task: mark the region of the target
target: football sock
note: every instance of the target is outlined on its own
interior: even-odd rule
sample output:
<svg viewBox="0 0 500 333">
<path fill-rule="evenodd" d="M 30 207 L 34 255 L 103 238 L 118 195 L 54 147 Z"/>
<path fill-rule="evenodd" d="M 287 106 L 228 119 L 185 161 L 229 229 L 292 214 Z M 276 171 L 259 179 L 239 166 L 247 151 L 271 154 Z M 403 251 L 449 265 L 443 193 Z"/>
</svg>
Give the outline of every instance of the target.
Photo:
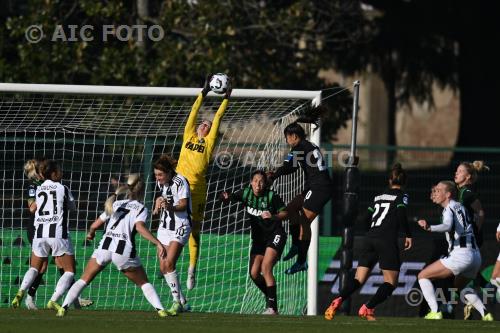
<svg viewBox="0 0 500 333">
<path fill-rule="evenodd" d="M 297 225 L 290 225 L 289 230 L 290 233 L 292 238 L 292 245 L 297 247 L 298 248 L 299 248 L 300 240 L 299 241 L 300 231 L 300 224 L 295 224 Z"/>
<path fill-rule="evenodd" d="M 395 289 L 395 288 L 392 284 L 385 282 L 377 289 L 377 291 L 374 296 L 370 299 L 368 303 L 366 303 L 366 306 L 371 309 L 375 308 L 376 306 L 384 301 L 392 294 Z"/>
<path fill-rule="evenodd" d="M 65 298 L 62 305 L 64 308 L 68 308 L 69 305 L 74 303 L 78 298 L 81 293 L 83 290 L 87 285 L 85 281 L 81 279 L 77 280 L 79 281 L 74 282 L 70 289 L 69 289 Z"/>
<path fill-rule="evenodd" d="M 476 293 L 471 292 L 466 294 L 465 293 L 464 297 L 467 301 L 467 303 L 471 305 L 480 313 L 483 318 L 485 314 L 485 307 L 483 303 Z"/>
<path fill-rule="evenodd" d="M 165 279 L 170 287 L 172 296 L 174 300 L 174 302 L 179 302 L 180 304 L 180 288 L 179 283 L 178 276 L 176 271 L 175 271 L 165 274 L 164 275 Z"/>
<path fill-rule="evenodd" d="M 310 243 L 310 240 L 300 240 L 299 243 L 299 250 L 298 254 L 297 263 L 302 264 L 303 264 L 306 262 L 307 258 L 307 254 Z"/>
<path fill-rule="evenodd" d="M 42 280 L 44 274 L 42 273 L 41 273 L 37 275 L 30 287 L 27 294 L 35 298 L 36 292 Z"/>
<path fill-rule="evenodd" d="M 198 232 L 193 231 L 190 235 L 189 240 L 189 258 L 190 256 L 189 262 L 189 266 L 194 268 L 196 267 L 199 255 L 200 234 L 198 230 Z"/>
<path fill-rule="evenodd" d="M 361 283 L 356 279 L 350 279 L 342 289 L 339 295 L 342 299 L 343 300 L 347 299 L 348 298 L 357 290 L 361 287 Z"/>
<path fill-rule="evenodd" d="M 438 310 L 438 306 L 435 294 L 434 288 L 431 281 L 428 279 L 419 279 L 418 281 L 422 291 L 424 297 L 428 304 L 431 311 L 433 312 L 437 312 Z"/>
<path fill-rule="evenodd" d="M 30 267 L 24 276 L 21 284 L 20 289 L 24 291 L 28 289 L 31 285 L 35 279 L 38 274 L 38 270 L 32 267 Z"/>
<path fill-rule="evenodd" d="M 145 283 L 145 284 L 141 286 L 142 292 L 143 290 L 144 295 L 147 300 L 155 309 L 160 310 L 164 310 L 164 308 L 161 303 L 160 299 L 155 289 L 152 285 L 151 283 Z"/>
<path fill-rule="evenodd" d="M 50 300 L 56 302 L 69 288 L 70 287 L 72 282 L 73 282 L 74 274 L 73 272 L 65 272 L 59 279 L 57 283 L 55 291 Z"/>
<path fill-rule="evenodd" d="M 277 312 L 278 309 L 277 304 L 277 289 L 276 285 L 272 286 L 268 286 L 267 289 L 267 293 L 266 297 L 267 301 L 267 308 L 271 308 Z"/>
</svg>

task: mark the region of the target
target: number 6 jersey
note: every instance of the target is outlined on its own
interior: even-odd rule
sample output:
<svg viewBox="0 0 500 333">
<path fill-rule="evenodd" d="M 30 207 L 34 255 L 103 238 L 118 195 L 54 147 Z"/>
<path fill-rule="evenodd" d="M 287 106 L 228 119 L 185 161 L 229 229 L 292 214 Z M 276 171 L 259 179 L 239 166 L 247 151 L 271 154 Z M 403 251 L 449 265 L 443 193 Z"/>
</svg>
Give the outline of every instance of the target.
<svg viewBox="0 0 500 333">
<path fill-rule="evenodd" d="M 102 213 L 99 218 L 105 222 L 108 222 L 105 233 L 99 245 L 98 249 L 106 250 L 132 258 L 136 258 L 135 239 L 136 232 L 135 225 L 139 221 L 146 222 L 148 215 L 148 210 L 143 204 L 135 200 L 126 199 L 113 202 L 113 212 L 111 216 L 107 215 L 106 212 Z"/>
<path fill-rule="evenodd" d="M 388 190 L 374 197 L 373 205 L 368 208 L 368 210 L 371 214 L 370 223 L 370 228 L 366 235 L 367 236 L 388 239 L 397 239 L 400 228 L 401 228 L 407 238 L 411 236 L 407 218 L 406 208 L 408 204 L 408 195 L 400 189 L 388 189 Z"/>
</svg>

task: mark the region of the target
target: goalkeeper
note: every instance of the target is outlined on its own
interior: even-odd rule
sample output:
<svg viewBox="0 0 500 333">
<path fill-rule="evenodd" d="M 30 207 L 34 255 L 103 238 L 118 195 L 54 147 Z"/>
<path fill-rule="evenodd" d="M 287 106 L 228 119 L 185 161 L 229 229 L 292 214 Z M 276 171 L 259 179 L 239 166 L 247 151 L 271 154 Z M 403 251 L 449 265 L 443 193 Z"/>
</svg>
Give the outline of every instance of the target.
<svg viewBox="0 0 500 333">
<path fill-rule="evenodd" d="M 196 128 L 196 121 L 198 113 L 204 99 L 210 90 L 209 85 L 211 75 L 208 75 L 203 88 L 193 105 L 184 129 L 183 142 L 177 166 L 176 171 L 184 176 L 189 181 L 192 198 L 192 232 L 189 239 L 189 250 L 190 260 L 187 281 L 187 287 L 189 291 L 195 287 L 195 271 L 199 255 L 199 251 L 201 224 L 203 220 L 206 202 L 207 186 L 205 178 L 208 166 L 216 141 L 221 120 L 227 107 L 229 98 L 231 93 L 231 83 L 229 82 L 224 98 L 213 119 L 213 122 L 209 120 L 203 120 L 200 125 Z"/>
</svg>

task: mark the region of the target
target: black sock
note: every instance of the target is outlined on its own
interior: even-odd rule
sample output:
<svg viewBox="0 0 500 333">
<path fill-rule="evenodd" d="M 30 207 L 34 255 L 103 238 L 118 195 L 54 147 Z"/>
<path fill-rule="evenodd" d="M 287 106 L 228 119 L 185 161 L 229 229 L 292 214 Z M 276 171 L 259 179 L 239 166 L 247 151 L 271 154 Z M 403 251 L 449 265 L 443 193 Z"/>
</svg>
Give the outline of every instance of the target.
<svg viewBox="0 0 500 333">
<path fill-rule="evenodd" d="M 289 230 L 290 234 L 292 238 L 292 246 L 296 246 L 298 249 L 300 242 L 299 238 L 300 234 L 300 224 L 296 224 L 298 225 L 290 225 Z"/>
<path fill-rule="evenodd" d="M 39 273 L 28 290 L 28 295 L 32 296 L 30 297 L 35 297 L 36 293 L 37 290 L 41 282 L 43 277 L 43 273 Z"/>
<path fill-rule="evenodd" d="M 277 312 L 278 310 L 277 303 L 278 305 L 277 298 L 277 289 L 276 285 L 272 286 L 267 286 L 267 307 L 270 308 L 271 308 Z"/>
<path fill-rule="evenodd" d="M 361 287 L 361 283 L 356 279 L 350 279 L 345 286 L 343 286 L 339 296 L 340 297 L 344 300 L 348 298 L 357 290 Z"/>
<path fill-rule="evenodd" d="M 306 262 L 307 258 L 308 249 L 310 244 L 310 240 L 300 240 L 299 247 L 299 249 L 297 261 L 299 264 L 303 264 Z"/>
<path fill-rule="evenodd" d="M 376 307 L 376 306 L 384 301 L 392 294 L 395 289 L 395 288 L 392 284 L 385 282 L 378 288 L 378 289 L 376 293 L 370 300 L 366 305 L 368 308 L 372 309 Z"/>
<path fill-rule="evenodd" d="M 255 284 L 262 292 L 266 297 L 267 295 L 267 288 L 265 280 L 262 275 L 259 274 L 254 280 L 252 277 L 252 279 Z"/>
</svg>

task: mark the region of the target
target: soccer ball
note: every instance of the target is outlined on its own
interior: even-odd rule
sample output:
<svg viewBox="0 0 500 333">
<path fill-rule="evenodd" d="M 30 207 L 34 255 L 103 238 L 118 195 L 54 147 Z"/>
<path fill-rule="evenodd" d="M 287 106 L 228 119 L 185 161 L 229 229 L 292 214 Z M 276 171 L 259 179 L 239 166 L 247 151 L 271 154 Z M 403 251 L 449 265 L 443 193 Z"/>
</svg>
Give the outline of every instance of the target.
<svg viewBox="0 0 500 333">
<path fill-rule="evenodd" d="M 216 73 L 218 74 L 214 74 L 210 80 L 209 85 L 210 89 L 215 93 L 219 94 L 223 94 L 227 91 L 228 83 L 229 79 L 227 75 L 223 73 Z"/>
</svg>

